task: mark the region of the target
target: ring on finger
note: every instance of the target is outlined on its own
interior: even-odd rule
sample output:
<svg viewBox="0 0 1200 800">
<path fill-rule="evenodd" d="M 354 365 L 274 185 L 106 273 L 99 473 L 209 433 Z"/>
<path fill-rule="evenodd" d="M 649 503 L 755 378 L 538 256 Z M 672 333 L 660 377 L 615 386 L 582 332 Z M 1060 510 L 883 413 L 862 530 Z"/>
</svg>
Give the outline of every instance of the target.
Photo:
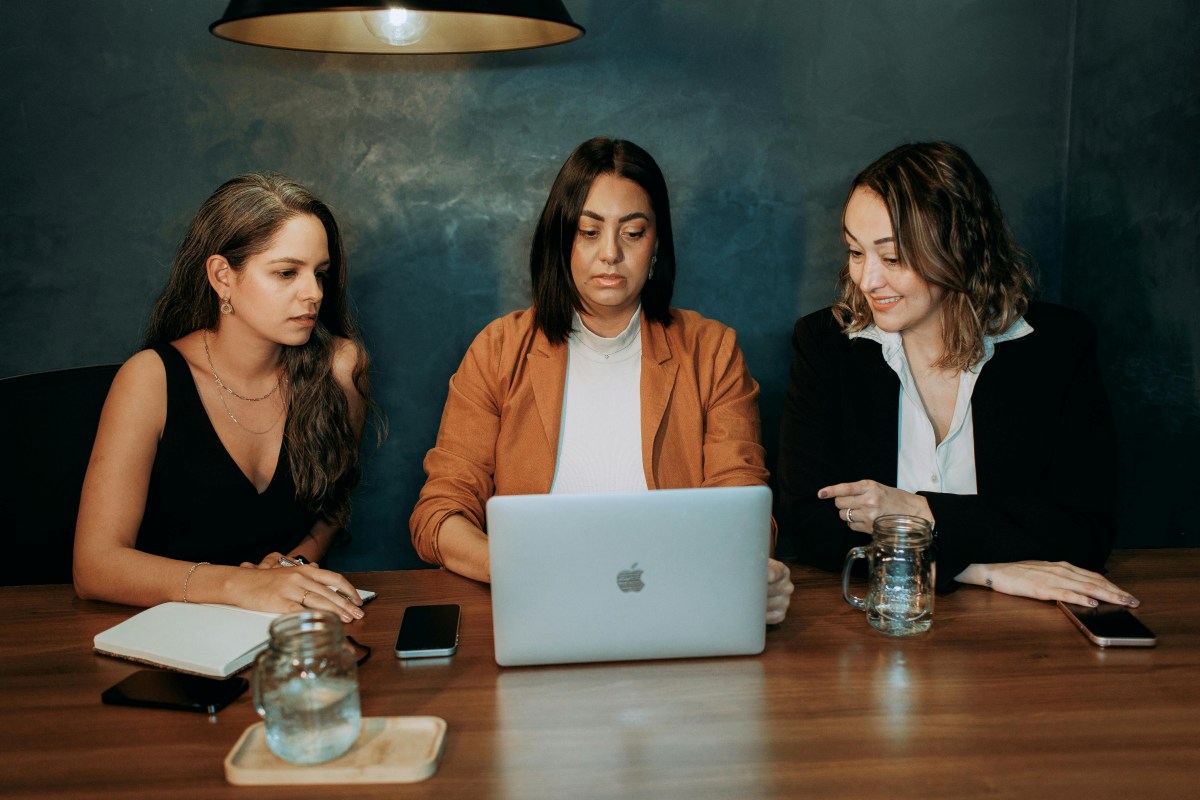
<svg viewBox="0 0 1200 800">
<path fill-rule="evenodd" d="M 848 524 L 853 524 L 852 509 L 848 508 L 846 510 L 846 520 Z"/>
<path fill-rule="evenodd" d="M 307 597 L 311 592 L 311 590 L 305 590 L 302 596 L 300 603 L 301 606 L 304 606 Z"/>
</svg>

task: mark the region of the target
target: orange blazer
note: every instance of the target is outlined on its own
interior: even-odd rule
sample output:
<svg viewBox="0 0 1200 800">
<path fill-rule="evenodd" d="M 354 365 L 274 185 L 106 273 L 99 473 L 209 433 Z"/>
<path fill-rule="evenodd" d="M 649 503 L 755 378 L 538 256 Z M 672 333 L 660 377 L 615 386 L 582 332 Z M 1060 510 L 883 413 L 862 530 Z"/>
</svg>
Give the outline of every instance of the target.
<svg viewBox="0 0 1200 800">
<path fill-rule="evenodd" d="M 486 533 L 484 505 L 492 495 L 549 493 L 556 463 L 567 363 L 567 345 L 550 343 L 541 331 L 534 331 L 532 308 L 494 320 L 476 337 L 449 384 L 449 390 L 435 445 L 423 462 L 427 478 L 410 519 L 411 539 L 420 558 L 441 565 L 438 536 L 443 520 L 460 513 Z M 768 479 L 757 404 L 758 388 L 746 366 L 733 329 L 690 310 L 673 309 L 669 328 L 642 316 L 640 389 L 643 467 L 649 489 L 766 485 Z"/>
</svg>

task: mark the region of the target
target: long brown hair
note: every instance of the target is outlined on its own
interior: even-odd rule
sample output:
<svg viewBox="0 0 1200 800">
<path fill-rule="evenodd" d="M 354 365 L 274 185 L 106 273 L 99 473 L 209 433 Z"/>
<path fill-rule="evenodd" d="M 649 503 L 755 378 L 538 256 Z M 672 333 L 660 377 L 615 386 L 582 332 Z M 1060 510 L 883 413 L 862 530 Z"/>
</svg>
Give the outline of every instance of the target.
<svg viewBox="0 0 1200 800">
<path fill-rule="evenodd" d="M 991 186 L 984 174 L 962 148 L 944 141 L 901 145 L 884 155 L 853 178 L 847 200 L 859 186 L 877 193 L 888 209 L 901 265 L 916 272 L 925 280 L 946 290 L 941 306 L 944 353 L 934 366 L 966 370 L 984 357 L 984 337 L 1004 333 L 1027 309 L 1035 288 L 1027 255 L 1014 242 Z M 833 314 L 846 333 L 864 329 L 873 321 L 867 300 L 850 277 L 847 263 L 840 272 Z"/>
<path fill-rule="evenodd" d="M 670 306 L 676 269 L 668 194 L 665 179 L 656 162 L 645 150 L 630 141 L 596 137 L 579 145 L 562 166 L 554 182 L 535 231 L 530 254 L 530 267 L 535 323 L 551 342 L 564 342 L 571 331 L 572 311 L 584 309 L 571 272 L 570 257 L 584 203 L 595 179 L 601 175 L 613 175 L 634 181 L 646 192 L 654 213 L 657 245 L 655 266 L 641 293 L 642 310 L 648 318 L 668 326 L 671 322 Z"/>
<path fill-rule="evenodd" d="M 247 259 L 265 250 L 281 227 L 291 218 L 304 214 L 315 216 L 326 229 L 330 261 L 323 287 L 324 294 L 312 335 L 304 346 L 284 346 L 281 361 L 287 380 L 287 417 L 285 433 L 291 470 L 299 501 L 336 526 L 345 526 L 350 513 L 350 493 L 360 478 L 359 442 L 351 422 L 348 402 L 332 371 L 337 336 L 347 338 L 354 344 L 358 359 L 351 376 L 367 410 L 379 415 L 371 397 L 367 355 L 346 302 L 345 283 L 346 259 L 339 227 L 329 207 L 293 180 L 276 174 L 250 173 L 235 177 L 218 188 L 201 206 L 179 248 L 169 281 L 156 303 L 147 326 L 144 348 L 169 343 L 200 329 L 216 330 L 219 317 L 219 302 L 208 282 L 205 264 L 210 255 L 223 255 L 235 272 L 241 270 Z"/>
</svg>

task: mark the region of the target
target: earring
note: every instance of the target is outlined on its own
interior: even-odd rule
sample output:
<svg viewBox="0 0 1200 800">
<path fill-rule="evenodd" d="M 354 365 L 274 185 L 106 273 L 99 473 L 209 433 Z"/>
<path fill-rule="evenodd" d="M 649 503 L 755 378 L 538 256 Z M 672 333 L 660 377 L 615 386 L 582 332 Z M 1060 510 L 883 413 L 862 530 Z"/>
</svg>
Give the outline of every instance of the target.
<svg viewBox="0 0 1200 800">
<path fill-rule="evenodd" d="M 220 312 L 225 315 L 232 315 L 234 310 L 231 304 L 228 296 L 222 299 L 222 302 L 220 306 Z"/>
<path fill-rule="evenodd" d="M 650 267 L 648 275 L 648 279 L 652 279 L 654 275 L 654 267 L 657 261 L 657 255 L 652 255 L 650 262 Z"/>
</svg>

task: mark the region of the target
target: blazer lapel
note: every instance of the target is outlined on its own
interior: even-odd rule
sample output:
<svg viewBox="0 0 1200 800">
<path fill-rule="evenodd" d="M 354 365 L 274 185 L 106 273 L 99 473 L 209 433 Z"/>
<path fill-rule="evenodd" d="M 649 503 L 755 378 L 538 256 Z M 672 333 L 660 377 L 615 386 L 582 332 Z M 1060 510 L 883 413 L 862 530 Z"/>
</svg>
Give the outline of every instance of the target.
<svg viewBox="0 0 1200 800">
<path fill-rule="evenodd" d="M 562 406 L 565 387 L 567 360 L 567 349 L 565 345 L 552 346 L 539 330 L 526 360 L 536 404 L 551 455 L 551 471 L 556 462 L 562 414 Z"/>
<path fill-rule="evenodd" d="M 897 455 L 899 443 L 899 407 L 900 379 L 883 358 L 880 345 L 868 339 L 859 338 L 851 342 L 850 355 L 851 364 L 850 375 L 862 376 L 862 385 L 844 387 L 851 401 L 847 405 L 850 415 L 845 423 L 855 434 L 849 440 L 858 453 L 847 454 L 846 463 L 864 463 L 867 468 L 863 476 L 856 476 L 848 480 L 858 480 L 865 476 L 894 487 L 897 477 Z"/>
<path fill-rule="evenodd" d="M 653 461 L 654 446 L 668 406 L 678 371 L 678 365 L 672 362 L 672 355 L 663 326 L 647 320 L 643 314 L 641 321 L 642 352 L 640 389 L 643 466 L 648 485 L 655 489 Z"/>
</svg>

